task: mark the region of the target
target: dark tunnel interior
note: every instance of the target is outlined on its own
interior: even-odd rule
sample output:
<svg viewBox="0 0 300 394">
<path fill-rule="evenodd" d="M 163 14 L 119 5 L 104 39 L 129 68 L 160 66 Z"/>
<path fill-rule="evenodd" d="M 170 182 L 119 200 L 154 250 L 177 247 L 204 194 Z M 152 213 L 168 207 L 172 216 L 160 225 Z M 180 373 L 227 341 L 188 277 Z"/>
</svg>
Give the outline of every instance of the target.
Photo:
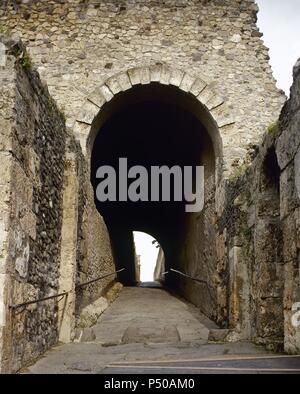
<svg viewBox="0 0 300 394">
<path fill-rule="evenodd" d="M 168 100 L 164 99 L 164 91 L 153 89 L 149 95 L 145 85 L 128 94 L 134 95 L 134 100 L 126 100 L 126 93 L 123 93 L 122 105 L 113 111 L 99 130 L 94 141 L 91 158 L 91 179 L 94 191 L 101 180 L 96 179 L 96 172 L 99 167 L 108 165 L 115 168 L 117 176 L 117 197 L 118 189 L 119 158 L 127 158 L 128 169 L 136 165 L 145 167 L 150 174 L 150 166 L 189 166 L 204 165 L 206 177 L 214 171 L 215 163 L 213 144 L 204 126 L 194 114 L 180 105 L 180 97 L 169 95 Z M 116 201 L 98 202 L 95 192 L 95 201 L 97 209 L 103 217 L 109 230 L 115 260 L 117 269 L 125 267 L 125 271 L 120 273 L 119 280 L 126 285 L 136 285 L 133 239 L 132 231 L 140 231 L 148 233 L 158 240 L 164 250 L 167 267 L 175 264 L 179 249 L 184 241 L 185 228 L 188 224 L 188 217 L 193 214 L 185 212 L 186 202 L 144 202 L 122 202 Z M 127 180 L 129 185 L 134 180 Z M 149 193 L 151 188 L 149 176 Z"/>
</svg>

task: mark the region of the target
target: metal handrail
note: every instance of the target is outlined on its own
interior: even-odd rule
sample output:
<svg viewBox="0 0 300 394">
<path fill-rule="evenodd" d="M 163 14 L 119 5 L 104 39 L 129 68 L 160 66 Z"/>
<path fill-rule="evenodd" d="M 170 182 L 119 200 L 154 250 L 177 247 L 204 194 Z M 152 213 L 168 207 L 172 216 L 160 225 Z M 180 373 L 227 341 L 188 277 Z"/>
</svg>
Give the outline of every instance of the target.
<svg viewBox="0 0 300 394">
<path fill-rule="evenodd" d="M 209 293 L 212 299 L 214 299 L 214 295 L 213 295 L 211 290 L 214 288 L 207 282 L 208 281 L 203 280 L 193 277 L 190 275 L 174 269 L 172 268 L 170 268 L 170 269 L 162 274 L 163 275 L 169 274 L 169 271 L 179 274 L 180 275 L 197 282 L 205 285 L 206 286 Z"/>
<path fill-rule="evenodd" d="M 174 272 L 188 278 L 198 282 L 206 285 L 211 288 L 212 288 L 207 281 L 203 280 L 193 277 L 190 275 L 174 269 L 172 268 L 170 268 L 170 271 Z"/>
<path fill-rule="evenodd" d="M 10 309 L 15 310 L 24 307 L 24 310 L 27 306 L 56 298 L 68 296 L 70 292 L 69 290 L 68 292 L 64 292 L 54 295 L 26 302 L 18 304 L 14 304 L 9 306 Z M 95 282 L 118 273 L 125 270 L 127 268 L 123 268 L 119 270 L 91 280 L 87 282 L 79 284 L 80 285 L 75 286 L 75 292 L 77 288 L 81 288 Z"/>
<path fill-rule="evenodd" d="M 84 287 L 100 280 L 105 278 L 116 274 L 125 270 L 125 268 L 123 268 L 119 270 L 112 273 L 107 274 L 105 275 L 91 280 L 80 284 L 76 286 L 75 285 L 75 289 L 78 289 Z"/>
<path fill-rule="evenodd" d="M 18 304 L 10 305 L 10 308 L 14 310 L 22 307 L 26 307 L 26 306 L 52 299 L 60 297 L 64 297 L 64 296 L 68 295 L 69 292 L 65 292 L 51 296 L 46 297 L 35 300 L 30 301 Z"/>
</svg>

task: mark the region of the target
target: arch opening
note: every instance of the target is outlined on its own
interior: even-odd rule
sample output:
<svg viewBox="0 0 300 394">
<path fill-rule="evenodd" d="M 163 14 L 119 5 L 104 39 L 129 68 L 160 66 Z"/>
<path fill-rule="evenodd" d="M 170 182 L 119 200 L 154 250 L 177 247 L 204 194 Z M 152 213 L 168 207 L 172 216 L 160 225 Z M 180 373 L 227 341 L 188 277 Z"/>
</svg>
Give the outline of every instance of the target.
<svg viewBox="0 0 300 394">
<path fill-rule="evenodd" d="M 191 301 L 200 306 L 203 312 L 213 318 L 216 304 L 216 285 L 215 214 L 216 171 L 221 163 L 221 146 L 218 131 L 208 111 L 190 95 L 182 92 L 178 88 L 152 83 L 148 85 L 140 85 L 118 95 L 103 107 L 93 125 L 90 139 L 91 147 L 91 181 L 96 195 L 99 180 L 96 175 L 100 167 L 109 166 L 115 169 L 116 179 L 116 197 L 120 192 L 120 174 L 122 170 L 120 166 L 120 158 L 126 158 L 127 171 L 134 166 L 143 166 L 149 175 L 153 166 L 166 166 L 170 168 L 176 166 L 184 171 L 184 167 L 204 166 L 204 208 L 202 212 L 186 213 L 186 201 L 174 201 L 174 178 L 170 177 L 171 201 L 111 201 L 101 202 L 95 197 L 96 208 L 105 220 L 111 239 L 116 268 L 127 268 L 119 275 L 119 280 L 126 285 L 137 285 L 135 246 L 132 231 L 144 232 L 154 237 L 162 247 L 164 254 L 164 269 L 174 268 L 207 282 L 209 287 L 202 286 L 198 283 L 191 283 L 184 279 L 171 275 L 166 276 L 164 284 L 175 289 Z M 195 170 L 193 172 L 193 193 L 198 181 Z M 151 194 L 151 180 L 149 176 L 148 181 L 149 197 Z M 128 187 L 135 180 L 127 179 Z M 162 273 L 156 270 L 155 276 L 160 277 Z"/>
<path fill-rule="evenodd" d="M 143 285 L 149 283 L 156 281 L 155 277 L 155 273 L 159 255 L 161 247 L 157 240 L 150 235 L 143 232 L 135 231 L 133 233 L 135 246 L 136 258 L 136 270 L 137 282 Z"/>
</svg>

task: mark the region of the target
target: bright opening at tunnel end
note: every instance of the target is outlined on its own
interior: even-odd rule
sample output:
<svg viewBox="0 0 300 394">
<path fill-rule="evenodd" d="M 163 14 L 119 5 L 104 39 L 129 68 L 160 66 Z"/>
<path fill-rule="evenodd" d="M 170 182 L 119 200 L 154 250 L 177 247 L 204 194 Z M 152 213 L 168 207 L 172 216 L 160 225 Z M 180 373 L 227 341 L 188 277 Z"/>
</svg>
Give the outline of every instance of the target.
<svg viewBox="0 0 300 394">
<path fill-rule="evenodd" d="M 138 262 L 140 274 L 140 278 L 139 278 L 141 282 L 150 282 L 154 281 L 154 273 L 157 262 L 158 255 L 159 251 L 159 245 L 157 241 L 150 235 L 144 232 L 134 231 L 133 233 L 136 253 L 138 257 Z"/>
<path fill-rule="evenodd" d="M 185 209 L 186 212 L 201 212 L 204 207 L 204 166 L 182 166 L 176 165 L 171 167 L 165 166 L 151 166 L 150 171 L 145 166 L 136 165 L 128 169 L 128 158 L 119 158 L 118 177 L 114 167 L 108 165 L 104 165 L 98 168 L 96 172 L 96 178 L 101 180 L 96 189 L 96 197 L 99 202 L 117 202 L 115 201 L 124 202 L 128 201 L 135 202 L 172 202 L 186 202 Z M 149 191 L 149 183 L 151 186 Z"/>
</svg>

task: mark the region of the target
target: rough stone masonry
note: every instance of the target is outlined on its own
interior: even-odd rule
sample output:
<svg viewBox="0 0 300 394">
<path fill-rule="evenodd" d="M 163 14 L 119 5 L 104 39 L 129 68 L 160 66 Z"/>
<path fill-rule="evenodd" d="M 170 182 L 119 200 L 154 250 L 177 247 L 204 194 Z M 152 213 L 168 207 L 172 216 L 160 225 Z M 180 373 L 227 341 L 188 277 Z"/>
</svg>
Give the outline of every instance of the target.
<svg viewBox="0 0 300 394">
<path fill-rule="evenodd" d="M 206 198 L 207 207 L 201 217 L 191 216 L 178 243 L 176 267 L 206 281 L 207 287 L 193 285 L 185 279 L 176 278 L 168 283 L 222 327 L 231 329 L 229 340 L 248 339 L 287 352 L 300 353 L 300 329 L 292 325 L 293 306 L 300 301 L 299 278 L 300 223 L 299 212 L 299 66 L 295 67 L 295 80 L 291 98 L 282 110 L 280 121 L 276 123 L 285 100 L 284 94 L 277 89 L 268 60 L 269 56 L 256 25 L 258 8 L 253 0 L 185 0 L 59 1 L 8 0 L 0 2 L 0 180 L 0 367 L 2 372 L 17 371 L 60 340 L 66 342 L 73 341 L 82 309 L 96 302 L 114 282 L 114 276 L 79 290 L 75 285 L 115 270 L 115 253 L 106 224 L 95 206 L 90 172 L 93 143 L 101 128 L 120 106 L 124 107 L 141 91 L 161 92 L 172 105 L 178 105 L 194 115 L 206 129 L 214 149 L 209 153 L 212 163 Z M 68 291 L 68 297 L 35 304 L 18 314 L 10 306 Z"/>
</svg>

